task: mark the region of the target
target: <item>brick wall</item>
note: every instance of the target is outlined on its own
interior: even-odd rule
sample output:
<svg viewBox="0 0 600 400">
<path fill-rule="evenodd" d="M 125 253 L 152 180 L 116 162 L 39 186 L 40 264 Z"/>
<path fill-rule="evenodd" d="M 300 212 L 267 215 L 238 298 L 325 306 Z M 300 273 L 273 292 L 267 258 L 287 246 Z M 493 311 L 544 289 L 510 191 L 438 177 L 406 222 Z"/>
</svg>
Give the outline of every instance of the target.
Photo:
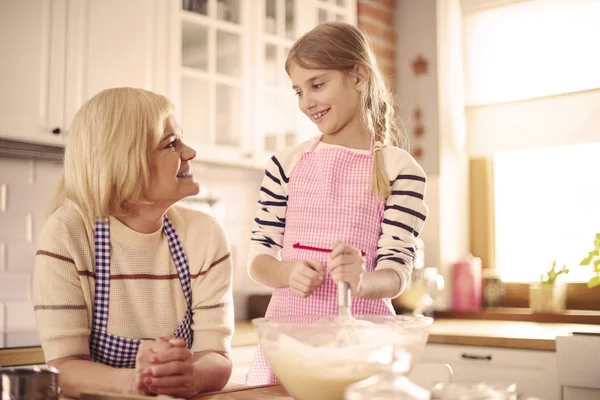
<svg viewBox="0 0 600 400">
<path fill-rule="evenodd" d="M 396 38 L 395 15 L 396 0 L 358 0 L 357 9 L 357 13 L 358 25 L 368 33 L 372 43 L 378 63 L 389 87 L 394 91 L 396 87 Z"/>
</svg>

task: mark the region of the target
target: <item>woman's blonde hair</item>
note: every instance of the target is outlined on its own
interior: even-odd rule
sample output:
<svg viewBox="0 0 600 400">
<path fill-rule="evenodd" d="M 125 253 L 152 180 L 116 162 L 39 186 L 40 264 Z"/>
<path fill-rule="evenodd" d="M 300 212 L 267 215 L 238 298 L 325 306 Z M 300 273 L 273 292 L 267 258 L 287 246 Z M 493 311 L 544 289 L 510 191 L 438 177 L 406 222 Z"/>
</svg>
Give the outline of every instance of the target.
<svg viewBox="0 0 600 400">
<path fill-rule="evenodd" d="M 294 43 L 288 54 L 285 67 L 289 76 L 291 68 L 295 65 L 308 69 L 330 69 L 348 72 L 361 65 L 367 69 L 368 75 L 366 87 L 361 93 L 361 117 L 365 125 L 370 131 L 374 132 L 375 140 L 387 145 L 402 147 L 406 146 L 406 137 L 400 130 L 396 122 L 393 98 L 383 78 L 367 36 L 362 31 L 350 24 L 339 22 L 330 22 L 319 25 L 304 35 Z M 373 169 L 372 192 L 384 199 L 390 194 L 390 181 L 385 171 L 381 155 L 376 151 Z"/>
<path fill-rule="evenodd" d="M 112 88 L 100 92 L 85 103 L 76 114 L 70 128 L 65 153 L 63 174 L 57 188 L 51 211 L 54 211 L 70 199 L 92 220 L 113 215 L 123 215 L 131 211 L 131 205 L 144 203 L 144 193 L 149 184 L 149 153 L 157 147 L 164 132 L 166 121 L 172 110 L 172 103 L 165 97 L 146 90 L 131 88 Z"/>
</svg>

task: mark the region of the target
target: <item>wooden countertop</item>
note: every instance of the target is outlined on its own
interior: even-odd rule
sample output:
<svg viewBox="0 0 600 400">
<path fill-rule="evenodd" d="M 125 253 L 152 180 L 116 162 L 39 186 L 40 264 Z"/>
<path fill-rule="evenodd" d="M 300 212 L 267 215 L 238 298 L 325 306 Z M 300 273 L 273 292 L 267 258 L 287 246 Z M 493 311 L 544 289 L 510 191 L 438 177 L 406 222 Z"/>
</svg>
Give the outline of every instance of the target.
<svg viewBox="0 0 600 400">
<path fill-rule="evenodd" d="M 555 338 L 562 335 L 566 335 L 570 332 L 591 332 L 600 333 L 600 325 L 552 323 L 542 323 L 518 321 L 477 320 L 457 319 L 436 319 L 431 328 L 428 343 L 506 348 L 551 351 L 555 351 Z M 43 354 L 40 347 L 29 347 L 25 348 L 16 348 L 0 349 L 0 365 L 27 365 L 44 363 Z M 258 341 L 256 332 L 250 321 L 238 321 L 232 341 L 232 347 L 250 346 L 256 345 Z"/>
<path fill-rule="evenodd" d="M 223 391 L 205 394 L 194 397 L 192 400 L 264 400 L 294 400 L 281 385 L 263 385 L 261 386 L 245 386 Z"/>
<path fill-rule="evenodd" d="M 551 323 L 542 323 L 514 321 L 463 320 L 457 319 L 436 319 L 431 328 L 428 343 L 492 347 L 516 349 L 555 351 L 555 337 L 565 335 L 571 332 L 591 332 L 600 333 L 600 325 Z M 236 325 L 236 330 L 233 341 L 234 346 L 252 345 L 257 343 L 257 338 L 255 330 L 250 321 L 238 321 Z"/>
</svg>

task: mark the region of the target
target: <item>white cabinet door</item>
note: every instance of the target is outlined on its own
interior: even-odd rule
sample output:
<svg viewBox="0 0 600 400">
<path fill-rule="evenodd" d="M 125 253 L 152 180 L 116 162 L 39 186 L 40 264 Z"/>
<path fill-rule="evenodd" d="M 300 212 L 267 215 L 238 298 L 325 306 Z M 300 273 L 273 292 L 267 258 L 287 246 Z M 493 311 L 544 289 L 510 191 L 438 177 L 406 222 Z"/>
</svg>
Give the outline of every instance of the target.
<svg viewBox="0 0 600 400">
<path fill-rule="evenodd" d="M 167 53 L 169 38 L 168 22 L 169 0 L 70 0 L 69 5 L 69 14 L 67 44 L 67 71 L 65 119 L 70 124 L 74 115 L 84 102 L 106 88 L 127 86 L 150 90 L 170 96 Z"/>
<path fill-rule="evenodd" d="M 453 382 L 478 382 L 508 384 L 516 383 L 518 391 L 526 397 L 531 396 L 547 400 L 559 400 L 559 387 L 557 381 L 557 370 L 556 353 L 543 351 L 518 350 L 482 347 L 427 344 L 420 362 L 448 363 L 453 370 Z"/>
<path fill-rule="evenodd" d="M 63 123 L 64 97 L 67 0 L 1 0 L 0 5 L 0 76 L 0 137 L 24 141 L 57 144 L 63 143 Z"/>
</svg>

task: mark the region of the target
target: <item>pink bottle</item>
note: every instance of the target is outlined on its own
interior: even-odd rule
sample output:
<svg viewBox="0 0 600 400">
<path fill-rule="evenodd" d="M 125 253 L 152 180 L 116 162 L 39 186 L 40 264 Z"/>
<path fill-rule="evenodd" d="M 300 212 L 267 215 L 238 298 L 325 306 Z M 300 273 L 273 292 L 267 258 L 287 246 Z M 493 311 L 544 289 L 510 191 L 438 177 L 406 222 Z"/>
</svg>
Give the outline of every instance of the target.
<svg viewBox="0 0 600 400">
<path fill-rule="evenodd" d="M 453 306 L 453 310 L 477 310 L 481 308 L 482 292 L 482 282 L 481 259 L 470 255 L 464 260 L 453 264 L 452 274 Z"/>
</svg>

